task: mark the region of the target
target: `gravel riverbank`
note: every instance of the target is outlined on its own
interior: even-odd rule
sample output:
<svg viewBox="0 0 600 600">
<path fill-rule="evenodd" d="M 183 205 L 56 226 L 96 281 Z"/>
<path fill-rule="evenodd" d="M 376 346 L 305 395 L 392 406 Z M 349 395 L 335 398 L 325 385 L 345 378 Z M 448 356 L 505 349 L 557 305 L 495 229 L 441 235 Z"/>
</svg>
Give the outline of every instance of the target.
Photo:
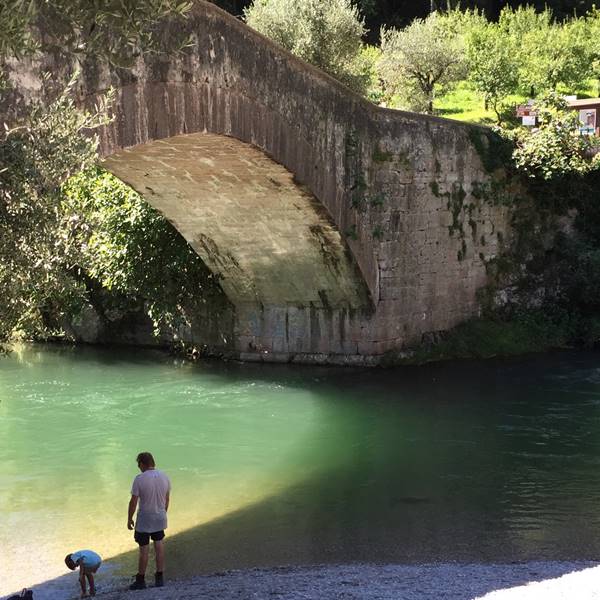
<svg viewBox="0 0 600 600">
<path fill-rule="evenodd" d="M 163 588 L 134 592 L 111 592 L 98 595 L 103 600 L 185 600 L 208 599 L 230 600 L 253 599 L 306 599 L 414 600 L 600 600 L 600 562 L 529 562 L 513 564 L 491 564 L 364 565 L 319 566 L 315 567 L 289 567 L 235 571 L 170 582 Z"/>
</svg>

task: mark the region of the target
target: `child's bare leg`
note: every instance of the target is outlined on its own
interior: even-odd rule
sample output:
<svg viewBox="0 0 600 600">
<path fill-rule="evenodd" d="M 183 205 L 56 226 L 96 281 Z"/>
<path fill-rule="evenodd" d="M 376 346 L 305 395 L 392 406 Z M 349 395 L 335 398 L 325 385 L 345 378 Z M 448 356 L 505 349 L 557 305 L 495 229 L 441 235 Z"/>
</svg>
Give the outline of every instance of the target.
<svg viewBox="0 0 600 600">
<path fill-rule="evenodd" d="M 90 596 L 95 596 L 95 586 L 94 577 L 93 573 L 86 573 L 86 576 L 89 584 Z"/>
<path fill-rule="evenodd" d="M 83 566 L 80 566 L 79 580 L 81 591 L 81 597 L 85 596 L 87 591 L 86 588 L 86 581 L 85 574 Z"/>
</svg>

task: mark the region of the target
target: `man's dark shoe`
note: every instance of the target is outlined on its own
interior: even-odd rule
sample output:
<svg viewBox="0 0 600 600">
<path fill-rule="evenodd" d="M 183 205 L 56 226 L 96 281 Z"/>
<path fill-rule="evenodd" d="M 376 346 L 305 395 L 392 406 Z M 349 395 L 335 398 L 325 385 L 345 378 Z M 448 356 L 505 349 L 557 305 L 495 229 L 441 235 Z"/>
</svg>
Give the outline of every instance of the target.
<svg viewBox="0 0 600 600">
<path fill-rule="evenodd" d="M 132 583 L 129 587 L 130 590 L 139 590 L 146 589 L 145 577 L 142 575 L 137 574 L 135 577 L 135 582 Z"/>
<path fill-rule="evenodd" d="M 164 586 L 164 582 L 163 573 L 161 572 L 156 572 L 155 575 L 155 587 L 162 587 Z"/>
</svg>

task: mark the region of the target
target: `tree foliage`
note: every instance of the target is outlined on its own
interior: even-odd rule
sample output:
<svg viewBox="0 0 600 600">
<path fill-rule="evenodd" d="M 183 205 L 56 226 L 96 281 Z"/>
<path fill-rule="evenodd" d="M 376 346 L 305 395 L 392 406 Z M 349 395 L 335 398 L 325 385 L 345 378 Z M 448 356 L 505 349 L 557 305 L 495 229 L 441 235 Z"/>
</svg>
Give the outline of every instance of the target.
<svg viewBox="0 0 600 600">
<path fill-rule="evenodd" d="M 531 5 L 538 11 L 543 11 L 546 7 L 552 10 L 558 19 L 562 21 L 575 15 L 581 15 L 592 9 L 597 2 L 593 0 L 435 0 L 421 0 L 417 2 L 410 2 L 394 0 L 356 0 L 355 4 L 364 16 L 369 31 L 368 40 L 371 45 L 379 42 L 379 33 L 382 26 L 400 28 L 404 27 L 416 18 L 425 18 L 432 10 L 441 11 L 452 9 L 458 7 L 463 9 L 475 9 L 483 13 L 490 21 L 496 21 L 502 9 L 507 7 L 516 9 L 522 6 Z M 251 4 L 251 0 L 213 0 L 219 5 L 236 15 L 241 14 L 245 8 Z"/>
<path fill-rule="evenodd" d="M 476 88 L 482 95 L 486 104 L 490 106 L 496 114 L 498 122 L 502 120 L 500 107 L 503 100 L 517 88 L 519 82 L 518 75 L 518 61 L 507 35 L 500 31 L 497 25 L 487 23 L 472 30 L 469 35 L 468 44 L 469 78 Z"/>
<path fill-rule="evenodd" d="M 300 2 L 293 0 L 256 0 L 244 12 L 244 17 L 248 25 L 265 35 L 297 56 L 318 67 L 357 91 L 364 94 L 371 81 L 371 65 L 365 62 L 365 56 L 361 54 L 363 47 L 362 38 L 365 33 L 364 23 L 357 10 L 350 0 L 304 0 Z"/>
<path fill-rule="evenodd" d="M 19 122 L 3 126 L 0 136 L 0 343 L 18 330 L 27 333 L 43 331 L 49 323 L 57 323 L 62 313 L 75 311 L 85 298 L 87 290 L 81 275 L 82 258 L 80 245 L 73 243 L 73 224 L 86 216 L 70 213 L 64 201 L 63 185 L 74 174 L 92 167 L 97 157 L 97 139 L 93 130 L 109 121 L 109 96 L 90 113 L 75 106 L 72 92 L 74 79 L 54 102 L 43 105 L 33 102 L 22 111 Z M 0 61 L 27 56 L 40 50 L 66 54 L 68 58 L 96 53 L 121 66 L 129 65 L 139 51 L 158 51 L 157 25 L 163 17 L 184 16 L 191 4 L 180 0 L 20 0 L 8 0 L 0 5 Z M 0 94 L 10 94 L 6 80 Z M 6 95 L 0 102 L 7 105 Z"/>
<path fill-rule="evenodd" d="M 593 9 L 586 15 L 558 22 L 549 8 L 538 10 L 530 6 L 514 8 L 507 6 L 501 11 L 497 22 L 489 21 L 481 11 L 457 9 L 433 13 L 424 19 L 417 19 L 410 25 L 401 30 L 384 28 L 381 35 L 383 57 L 380 63 L 380 73 L 395 106 L 430 112 L 435 108 L 435 99 L 441 97 L 452 87 L 447 84 L 465 77 L 482 96 L 486 107 L 491 106 L 499 122 L 504 112 L 503 102 L 510 96 L 537 96 L 553 90 L 570 94 L 587 87 L 589 78 L 600 79 L 600 11 Z"/>
<path fill-rule="evenodd" d="M 106 171 L 97 168 L 84 171 L 69 179 L 63 188 L 62 212 L 67 216 L 67 236 L 72 254 L 76 254 L 78 275 L 85 281 L 91 280 L 104 289 L 126 299 L 135 299 L 143 303 L 145 310 L 154 322 L 155 328 L 175 327 L 186 320 L 187 312 L 203 301 L 204 297 L 218 290 L 218 284 L 197 254 L 161 214 L 150 206 L 139 194 Z M 87 296 L 95 290 L 87 288 Z"/>
<path fill-rule="evenodd" d="M 531 88 L 533 95 L 550 90 L 556 90 L 560 84 L 566 89 L 573 89 L 590 75 L 590 62 L 586 36 L 581 22 L 574 21 L 563 25 L 553 24 L 545 30 L 531 31 L 522 41 L 527 57 L 521 70 L 522 89 Z"/>
<path fill-rule="evenodd" d="M 596 94 L 600 97 L 600 9 L 594 7 L 586 16 L 586 24 L 588 32 L 588 40 L 590 56 L 590 65 L 591 71 L 590 75 L 597 81 L 597 89 Z"/>
<path fill-rule="evenodd" d="M 388 92 L 400 96 L 406 107 L 431 113 L 437 87 L 456 81 L 465 75 L 466 57 L 462 36 L 451 28 L 447 19 L 434 13 L 426 19 L 417 19 L 403 30 L 383 29 L 381 35 L 381 44 L 382 56 L 379 62 L 380 73 Z"/>
<path fill-rule="evenodd" d="M 139 52 L 160 48 L 160 41 L 156 35 L 158 23 L 166 18 L 184 17 L 193 4 L 187 0 L 51 0 L 4 0 L 0 6 L 0 56 L 21 56 L 33 53 L 37 50 L 83 55 L 88 53 L 101 54 L 115 64 L 126 67 Z"/>
<path fill-rule="evenodd" d="M 77 294 L 76 286 L 68 275 L 70 260 L 64 225 L 65 215 L 61 209 L 62 185 L 71 175 L 93 164 L 96 159 L 97 138 L 89 132 L 108 121 L 107 105 L 100 106 L 93 114 L 75 108 L 70 85 L 59 98 L 48 106 L 32 105 L 26 120 L 12 128 L 6 127 L 0 134 L 0 299 L 0 341 L 5 338 L 16 328 L 29 328 L 31 323 L 38 319 L 50 303 L 67 305 Z"/>
</svg>

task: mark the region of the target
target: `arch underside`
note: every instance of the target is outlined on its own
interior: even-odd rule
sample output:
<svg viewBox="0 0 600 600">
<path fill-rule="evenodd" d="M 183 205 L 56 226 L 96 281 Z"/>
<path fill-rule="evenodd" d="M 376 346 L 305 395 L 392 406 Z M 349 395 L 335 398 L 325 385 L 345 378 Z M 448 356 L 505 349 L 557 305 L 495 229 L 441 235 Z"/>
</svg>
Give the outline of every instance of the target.
<svg viewBox="0 0 600 600">
<path fill-rule="evenodd" d="M 232 138 L 208 133 L 196 133 L 157 140 L 115 153 L 104 160 L 106 168 L 145 197 L 148 202 L 166 217 L 194 249 L 217 278 L 225 294 L 240 315 L 256 320 L 256 309 L 269 310 L 355 311 L 369 308 L 369 298 L 367 289 L 341 237 L 321 203 L 305 188 L 295 182 L 292 174 L 255 147 Z"/>
</svg>

